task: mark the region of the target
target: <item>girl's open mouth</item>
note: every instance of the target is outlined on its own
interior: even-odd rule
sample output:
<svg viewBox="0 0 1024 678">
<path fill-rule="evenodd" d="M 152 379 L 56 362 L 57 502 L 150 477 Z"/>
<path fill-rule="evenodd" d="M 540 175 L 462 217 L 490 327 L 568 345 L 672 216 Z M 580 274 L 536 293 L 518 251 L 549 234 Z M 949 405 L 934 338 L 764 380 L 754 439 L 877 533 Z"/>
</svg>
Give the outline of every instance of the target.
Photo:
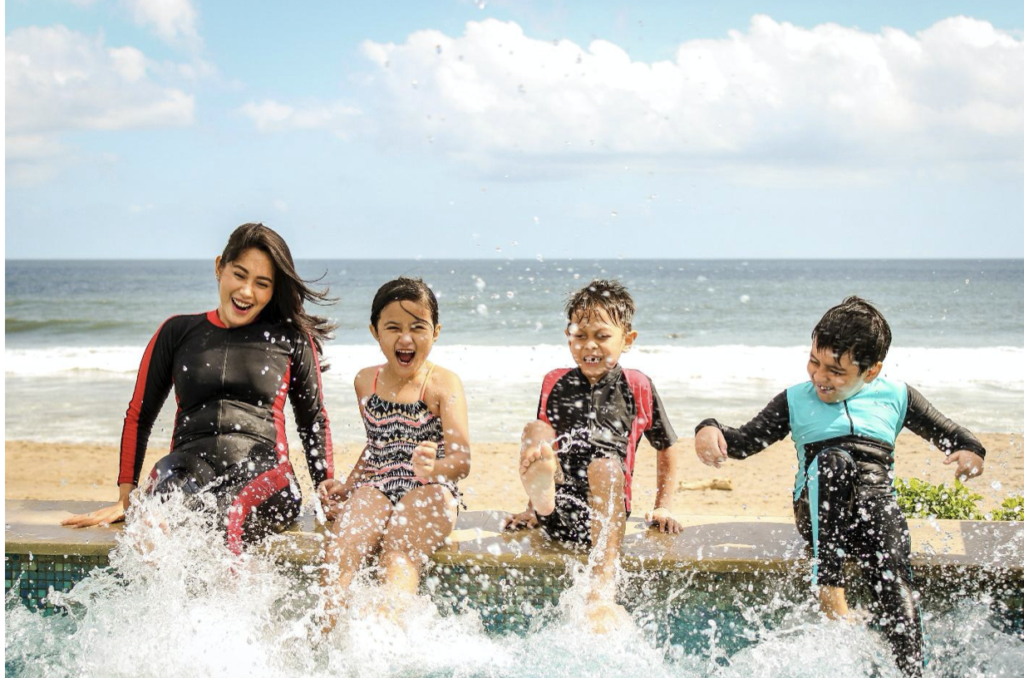
<svg viewBox="0 0 1024 678">
<path fill-rule="evenodd" d="M 410 365 L 413 361 L 415 357 L 415 351 L 396 350 L 396 358 L 401 366 L 406 366 Z"/>
</svg>

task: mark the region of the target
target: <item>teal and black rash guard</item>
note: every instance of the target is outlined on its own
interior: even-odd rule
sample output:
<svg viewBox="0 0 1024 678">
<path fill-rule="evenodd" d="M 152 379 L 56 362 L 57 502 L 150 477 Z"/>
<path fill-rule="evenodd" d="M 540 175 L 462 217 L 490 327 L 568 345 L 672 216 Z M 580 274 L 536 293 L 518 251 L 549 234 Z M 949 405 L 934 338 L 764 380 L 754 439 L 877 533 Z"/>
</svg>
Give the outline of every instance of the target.
<svg viewBox="0 0 1024 678">
<path fill-rule="evenodd" d="M 281 517 L 296 511 L 300 498 L 289 458 L 284 407 L 286 398 L 290 401 L 314 486 L 333 476 L 333 454 L 329 422 L 323 401 L 319 360 L 313 341 L 289 325 L 258 320 L 238 328 L 226 328 L 214 310 L 207 313 L 172 317 L 163 323 L 146 348 L 124 422 L 121 441 L 118 483 L 137 484 L 154 421 L 172 387 L 177 405 L 170 452 L 195 456 L 207 463 L 222 480 L 214 492 L 227 495 L 237 523 L 228 527 L 229 544 L 248 538 L 247 516 L 276 495 L 287 495 L 288 510 Z"/>
<path fill-rule="evenodd" d="M 948 454 L 957 450 L 969 450 L 984 458 L 986 452 L 979 440 L 968 430 L 942 415 L 915 389 L 901 382 L 878 377 L 851 397 L 839 403 L 822 403 L 810 381 L 791 387 L 778 395 L 752 420 L 740 428 L 725 427 L 713 419 L 706 419 L 696 428 L 697 432 L 709 425 L 719 428 L 727 441 L 729 458 L 743 459 L 759 452 L 792 433 L 798 456 L 798 465 L 793 498 L 798 498 L 806 484 L 806 470 L 819 451 L 828 447 L 841 446 L 848 449 L 859 467 L 861 482 L 872 485 L 891 484 L 896 436 L 904 427 L 932 443 Z"/>
<path fill-rule="evenodd" d="M 813 550 L 812 583 L 822 586 L 845 588 L 844 565 L 849 558 L 857 561 L 879 613 L 882 629 L 894 651 L 894 659 L 905 676 L 921 676 L 923 662 L 921 617 L 911 571 L 909 529 L 892 490 L 895 440 L 904 426 L 948 453 L 964 449 L 985 457 L 985 450 L 976 437 L 938 412 L 919 392 L 900 382 L 878 378 L 842 403 L 822 403 L 810 381 L 793 387 L 775 397 L 753 420 L 738 429 L 724 426 L 709 418 L 696 427 L 716 426 L 726 438 L 728 456 L 741 460 L 792 434 L 799 458 L 794 493 L 794 512 L 798 530 Z"/>
</svg>

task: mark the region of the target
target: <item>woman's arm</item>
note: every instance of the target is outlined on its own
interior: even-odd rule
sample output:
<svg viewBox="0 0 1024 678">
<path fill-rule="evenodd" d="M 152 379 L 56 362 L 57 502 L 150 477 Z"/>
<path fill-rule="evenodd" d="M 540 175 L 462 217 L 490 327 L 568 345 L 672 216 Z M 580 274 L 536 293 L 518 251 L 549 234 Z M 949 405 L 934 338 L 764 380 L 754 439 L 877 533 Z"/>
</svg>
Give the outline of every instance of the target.
<svg viewBox="0 0 1024 678">
<path fill-rule="evenodd" d="M 126 412 L 121 437 L 118 481 L 119 497 L 116 503 L 90 513 L 74 515 L 62 521 L 62 526 L 83 527 L 118 522 L 123 520 L 130 501 L 130 494 L 137 484 L 154 422 L 170 390 L 172 383 L 175 338 L 174 334 L 175 324 L 172 318 L 162 324 L 148 344 L 144 352 L 132 397 Z"/>
<path fill-rule="evenodd" d="M 304 451 L 310 475 L 316 488 L 326 481 L 335 478 L 333 446 L 329 420 L 324 402 L 319 356 L 311 336 L 307 334 L 296 339 L 291 361 L 289 393 L 301 443 Z"/>
</svg>

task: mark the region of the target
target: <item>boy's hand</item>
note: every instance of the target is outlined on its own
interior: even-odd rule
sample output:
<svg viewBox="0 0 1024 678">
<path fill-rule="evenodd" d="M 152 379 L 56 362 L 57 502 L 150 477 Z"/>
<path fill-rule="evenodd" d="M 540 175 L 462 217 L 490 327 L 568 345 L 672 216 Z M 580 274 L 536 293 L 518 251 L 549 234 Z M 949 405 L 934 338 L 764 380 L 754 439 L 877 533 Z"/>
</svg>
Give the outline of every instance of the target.
<svg viewBox="0 0 1024 678">
<path fill-rule="evenodd" d="M 957 467 L 954 476 L 962 482 L 981 475 L 983 471 L 984 458 L 971 451 L 965 450 L 959 450 L 947 456 L 943 463 L 947 465 L 957 461 Z"/>
<path fill-rule="evenodd" d="M 650 529 L 658 528 L 661 533 L 678 534 L 683 530 L 682 525 L 673 517 L 668 509 L 664 508 L 655 508 L 653 511 L 646 514 L 645 519 Z"/>
<path fill-rule="evenodd" d="M 727 458 L 728 445 L 720 429 L 714 426 L 704 426 L 697 434 L 695 438 L 695 449 L 698 457 L 703 464 L 719 468 Z"/>
<path fill-rule="evenodd" d="M 539 523 L 537 518 L 536 513 L 532 507 L 528 507 L 523 512 L 507 517 L 502 524 L 502 531 L 515 531 L 521 529 L 532 529 L 537 527 Z"/>
<path fill-rule="evenodd" d="M 419 479 L 429 479 L 433 473 L 436 459 L 438 444 L 430 440 L 417 445 L 412 454 L 412 463 L 414 476 Z"/>
</svg>

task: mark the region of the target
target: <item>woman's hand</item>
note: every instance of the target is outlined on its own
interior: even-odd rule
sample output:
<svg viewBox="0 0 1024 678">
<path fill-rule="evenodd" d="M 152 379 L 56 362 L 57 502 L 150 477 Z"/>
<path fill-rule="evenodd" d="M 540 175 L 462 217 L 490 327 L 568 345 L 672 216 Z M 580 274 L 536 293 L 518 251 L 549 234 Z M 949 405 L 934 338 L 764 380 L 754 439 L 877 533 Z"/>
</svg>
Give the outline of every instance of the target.
<svg viewBox="0 0 1024 678">
<path fill-rule="evenodd" d="M 326 520 L 333 521 L 347 497 L 348 492 L 346 487 L 346 483 L 336 479 L 329 479 L 322 482 L 319 486 L 317 494 L 321 502 Z"/>
<path fill-rule="evenodd" d="M 695 450 L 700 461 L 706 465 L 720 468 L 722 464 L 727 458 L 728 445 L 720 429 L 714 426 L 706 426 L 697 433 L 695 440 Z"/>
<path fill-rule="evenodd" d="M 123 521 L 130 501 L 130 495 L 136 485 L 129 483 L 121 483 L 119 487 L 120 498 L 117 503 L 97 510 L 90 513 L 73 515 L 61 521 L 60 525 L 81 528 L 98 525 L 108 526 L 114 523 Z"/>
<path fill-rule="evenodd" d="M 436 460 L 438 446 L 436 442 L 428 441 L 419 444 L 414 450 L 412 454 L 412 458 L 413 472 L 415 477 L 421 480 L 428 480 L 432 477 Z"/>
</svg>

